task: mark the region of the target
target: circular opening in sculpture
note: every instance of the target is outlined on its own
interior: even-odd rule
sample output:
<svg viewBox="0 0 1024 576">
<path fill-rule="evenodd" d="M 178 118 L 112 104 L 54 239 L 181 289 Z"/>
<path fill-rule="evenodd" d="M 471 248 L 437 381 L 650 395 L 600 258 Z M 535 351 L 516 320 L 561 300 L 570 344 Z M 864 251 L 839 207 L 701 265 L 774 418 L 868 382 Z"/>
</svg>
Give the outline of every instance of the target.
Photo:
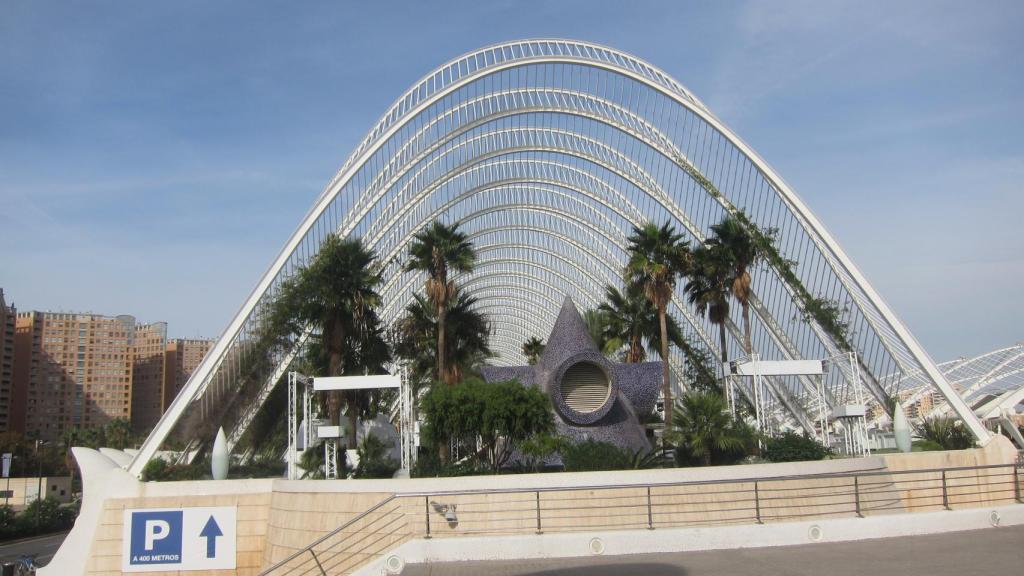
<svg viewBox="0 0 1024 576">
<path fill-rule="evenodd" d="M 575 412 L 582 414 L 594 413 L 605 404 L 609 397 L 611 389 L 609 378 L 602 368 L 590 362 L 580 362 L 570 367 L 564 374 L 560 384 L 561 395 L 566 405 Z"/>
</svg>

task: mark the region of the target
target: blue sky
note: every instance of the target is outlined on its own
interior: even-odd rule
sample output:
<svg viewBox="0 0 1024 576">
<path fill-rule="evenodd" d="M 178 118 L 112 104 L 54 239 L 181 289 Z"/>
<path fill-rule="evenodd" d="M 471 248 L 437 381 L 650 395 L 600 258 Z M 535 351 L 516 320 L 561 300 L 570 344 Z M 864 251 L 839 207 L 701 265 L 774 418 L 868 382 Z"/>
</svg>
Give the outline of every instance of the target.
<svg viewBox="0 0 1024 576">
<path fill-rule="evenodd" d="M 4 0 L 0 4 L 0 285 L 20 309 L 86 310 L 169 322 L 171 336 L 218 336 L 314 199 L 369 127 L 402 90 L 441 63 L 484 44 L 526 37 L 569 37 L 607 44 L 647 59 L 685 84 L 780 172 L 814 210 L 937 361 L 982 352 L 1024 339 L 1024 239 L 1019 222 L 1024 214 L 1024 2 L 477 2 L 108 2 L 74 3 Z"/>
</svg>

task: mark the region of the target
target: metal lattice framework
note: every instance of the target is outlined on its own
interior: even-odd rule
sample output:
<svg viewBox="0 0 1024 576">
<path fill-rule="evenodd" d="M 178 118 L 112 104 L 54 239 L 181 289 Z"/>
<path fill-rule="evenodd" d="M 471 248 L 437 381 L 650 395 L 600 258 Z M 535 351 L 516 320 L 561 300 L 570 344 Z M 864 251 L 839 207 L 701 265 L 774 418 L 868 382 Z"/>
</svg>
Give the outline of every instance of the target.
<svg viewBox="0 0 1024 576">
<path fill-rule="evenodd" d="M 422 276 L 400 270 L 411 237 L 432 219 L 461 223 L 480 251 L 479 267 L 462 281 L 478 295 L 495 328 L 491 343 L 500 363 L 522 363 L 520 344 L 530 336 L 544 337 L 551 328 L 563 297 L 570 294 L 582 308 L 596 306 L 606 284 L 619 284 L 630 227 L 648 220 L 672 222 L 694 244 L 704 241 L 711 225 L 741 210 L 756 228 L 777 230 L 779 253 L 796 264 L 785 271 L 769 265 L 754 271 L 753 344 L 762 359 L 832 358 L 849 348 L 856 352 L 861 370 L 832 370 L 824 383 L 829 404 L 846 402 L 858 371 L 866 389 L 878 399 L 891 394 L 897 380 L 883 375 L 916 374 L 946 398 L 979 438 L 987 437 L 984 429 L 923 350 L 812 213 L 778 175 L 683 86 L 653 66 L 622 52 L 588 43 L 558 40 L 529 40 L 491 46 L 457 58 L 424 77 L 391 106 L 332 179 L 215 345 L 142 447 L 131 468 L 136 475 L 177 426 L 180 436 L 208 433 L 203 424 L 222 424 L 235 445 L 309 334 L 291 334 L 285 346 L 265 346 L 266 314 L 283 282 L 314 257 L 328 233 L 361 237 L 385 262 L 382 319 L 393 322 L 422 284 Z M 799 377 L 769 378 L 767 405 L 776 420 L 811 429 L 815 383 Z M 687 306 L 679 288 L 669 309 L 689 340 L 715 358 L 719 351 L 713 326 Z M 849 337 L 838 337 L 806 311 L 811 296 L 844 308 Z M 728 323 L 730 357 L 742 356 L 737 316 Z M 671 361 L 678 389 L 686 386 L 679 353 Z"/>
<path fill-rule="evenodd" d="M 947 380 L 976 414 L 980 418 L 985 419 L 998 417 L 1005 410 L 1011 411 L 1024 400 L 1024 343 L 1020 343 L 970 358 L 961 358 L 936 365 Z M 886 379 L 893 381 L 891 387 L 896 391 L 904 406 L 914 417 L 923 418 L 948 414 L 952 409 L 943 397 L 935 394 L 935 390 L 919 371 L 900 375 L 892 375 Z M 886 417 L 881 415 L 876 421 Z"/>
</svg>

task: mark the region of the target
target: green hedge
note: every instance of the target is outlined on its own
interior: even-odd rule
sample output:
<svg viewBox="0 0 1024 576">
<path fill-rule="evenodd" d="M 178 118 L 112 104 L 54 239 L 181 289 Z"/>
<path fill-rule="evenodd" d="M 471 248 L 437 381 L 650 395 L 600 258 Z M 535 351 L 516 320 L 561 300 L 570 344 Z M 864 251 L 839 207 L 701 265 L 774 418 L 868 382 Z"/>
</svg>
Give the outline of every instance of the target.
<svg viewBox="0 0 1024 576">
<path fill-rule="evenodd" d="M 781 435 L 766 439 L 761 456 L 769 462 L 789 462 L 821 460 L 832 454 L 831 449 L 824 446 L 815 439 L 806 434 L 801 434 L 791 431 L 787 431 Z"/>
<path fill-rule="evenodd" d="M 34 501 L 20 513 L 16 513 L 10 505 L 0 505 L 0 540 L 7 540 L 68 530 L 73 526 L 79 510 L 79 504 L 63 505 L 53 498 Z"/>
</svg>

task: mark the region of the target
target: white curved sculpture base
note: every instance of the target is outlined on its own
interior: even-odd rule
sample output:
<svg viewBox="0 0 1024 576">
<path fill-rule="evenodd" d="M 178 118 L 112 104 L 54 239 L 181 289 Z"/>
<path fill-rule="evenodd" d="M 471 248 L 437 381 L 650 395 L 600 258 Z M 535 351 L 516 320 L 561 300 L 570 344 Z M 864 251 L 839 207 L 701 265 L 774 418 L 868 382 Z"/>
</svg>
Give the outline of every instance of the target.
<svg viewBox="0 0 1024 576">
<path fill-rule="evenodd" d="M 83 484 L 83 499 L 81 509 L 74 526 L 49 564 L 36 572 L 41 576 L 63 576 L 83 573 L 103 510 L 104 501 L 110 493 L 122 497 L 139 496 L 141 483 L 118 463 L 98 451 L 89 448 L 73 447 L 72 452 L 80 470 Z"/>
<path fill-rule="evenodd" d="M 894 407 L 894 416 L 893 425 L 895 440 L 897 447 L 901 452 L 907 453 L 912 451 L 911 428 L 900 403 L 896 401 Z"/>
</svg>

